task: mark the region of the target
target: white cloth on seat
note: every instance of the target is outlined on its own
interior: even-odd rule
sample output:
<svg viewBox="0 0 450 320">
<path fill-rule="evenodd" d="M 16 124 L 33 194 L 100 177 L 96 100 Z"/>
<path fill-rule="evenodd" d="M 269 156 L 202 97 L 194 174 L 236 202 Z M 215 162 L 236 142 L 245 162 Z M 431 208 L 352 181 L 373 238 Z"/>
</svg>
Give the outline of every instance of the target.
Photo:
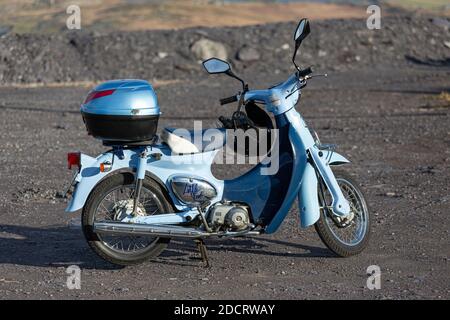
<svg viewBox="0 0 450 320">
<path fill-rule="evenodd" d="M 197 153 L 201 152 L 197 147 L 197 146 L 190 141 L 171 132 L 165 129 L 164 129 L 161 135 L 161 140 L 168 145 L 172 152 L 180 154 L 184 154 Z"/>
</svg>

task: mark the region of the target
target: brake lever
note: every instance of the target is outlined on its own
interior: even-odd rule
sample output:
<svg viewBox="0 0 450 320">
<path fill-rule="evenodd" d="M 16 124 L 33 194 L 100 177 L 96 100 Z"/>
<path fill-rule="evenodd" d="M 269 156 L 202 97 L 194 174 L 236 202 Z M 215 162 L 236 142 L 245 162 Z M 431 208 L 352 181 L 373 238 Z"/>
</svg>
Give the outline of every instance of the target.
<svg viewBox="0 0 450 320">
<path fill-rule="evenodd" d="M 316 74 L 312 75 L 308 75 L 303 78 L 305 80 L 311 79 L 317 77 L 328 77 L 328 74 Z"/>
</svg>

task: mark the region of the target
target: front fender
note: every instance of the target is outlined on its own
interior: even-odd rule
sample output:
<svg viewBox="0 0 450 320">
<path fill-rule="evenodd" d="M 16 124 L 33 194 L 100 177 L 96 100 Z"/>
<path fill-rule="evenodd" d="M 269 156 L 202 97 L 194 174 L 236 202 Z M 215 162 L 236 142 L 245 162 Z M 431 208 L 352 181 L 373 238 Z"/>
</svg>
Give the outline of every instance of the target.
<svg viewBox="0 0 450 320">
<path fill-rule="evenodd" d="M 330 165 L 336 166 L 346 164 L 351 162 L 343 156 L 338 153 L 331 150 L 327 151 L 324 151 L 325 156 L 325 160 L 326 158 L 328 163 Z"/>
<path fill-rule="evenodd" d="M 300 218 L 300 224 L 303 229 L 316 223 L 320 216 L 320 210 L 318 198 L 318 182 L 315 170 L 311 164 L 307 163 L 302 179 L 302 183 L 298 195 Z M 337 166 L 351 162 L 343 156 L 333 151 L 324 151 L 324 156 L 327 163 L 331 166 Z"/>
<path fill-rule="evenodd" d="M 316 223 L 320 216 L 320 211 L 318 197 L 318 181 L 317 176 L 315 170 L 311 164 L 307 163 L 303 174 L 301 186 L 298 195 L 300 218 L 300 224 L 302 228 L 308 227 Z"/>
</svg>

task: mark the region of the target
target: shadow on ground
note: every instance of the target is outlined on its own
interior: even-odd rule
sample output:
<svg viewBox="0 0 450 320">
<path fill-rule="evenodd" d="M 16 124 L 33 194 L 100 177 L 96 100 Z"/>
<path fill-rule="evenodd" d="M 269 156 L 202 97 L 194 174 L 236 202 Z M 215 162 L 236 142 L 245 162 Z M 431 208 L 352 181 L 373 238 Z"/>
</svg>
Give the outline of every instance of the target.
<svg viewBox="0 0 450 320">
<path fill-rule="evenodd" d="M 93 253 L 85 241 L 81 230 L 71 229 L 66 226 L 60 226 L 43 228 L 9 225 L 0 225 L 0 264 L 8 264 L 43 267 L 57 267 L 73 265 L 79 265 L 86 269 L 101 269 L 106 270 L 121 269 L 121 267 L 113 265 L 102 260 Z M 232 253 L 296 258 L 307 257 L 334 257 L 327 249 L 263 237 L 257 238 L 237 238 L 224 240 L 216 239 L 207 239 L 206 244 L 209 252 L 224 251 Z M 173 241 L 166 250 L 156 259 L 151 262 L 172 265 L 196 266 L 194 261 L 200 258 L 194 241 Z M 293 252 L 279 251 L 279 246 L 292 249 Z"/>
<path fill-rule="evenodd" d="M 409 62 L 419 65 L 435 67 L 449 67 L 450 65 L 450 58 L 438 59 L 425 58 L 425 59 L 418 58 L 410 55 L 405 55 L 405 59 Z"/>
</svg>

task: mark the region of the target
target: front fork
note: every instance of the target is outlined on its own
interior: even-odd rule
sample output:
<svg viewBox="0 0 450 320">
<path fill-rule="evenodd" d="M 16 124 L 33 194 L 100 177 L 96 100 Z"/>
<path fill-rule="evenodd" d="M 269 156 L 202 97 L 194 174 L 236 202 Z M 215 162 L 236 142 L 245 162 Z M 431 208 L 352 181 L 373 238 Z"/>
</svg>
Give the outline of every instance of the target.
<svg viewBox="0 0 450 320">
<path fill-rule="evenodd" d="M 326 186 L 330 192 L 332 197 L 332 205 L 333 213 L 340 217 L 344 217 L 350 215 L 350 207 L 349 203 L 343 194 L 337 182 L 333 172 L 330 167 L 329 160 L 324 154 L 330 154 L 329 152 L 325 153 L 314 145 L 314 146 L 307 150 L 315 168 L 318 172 L 324 181 Z"/>
</svg>

